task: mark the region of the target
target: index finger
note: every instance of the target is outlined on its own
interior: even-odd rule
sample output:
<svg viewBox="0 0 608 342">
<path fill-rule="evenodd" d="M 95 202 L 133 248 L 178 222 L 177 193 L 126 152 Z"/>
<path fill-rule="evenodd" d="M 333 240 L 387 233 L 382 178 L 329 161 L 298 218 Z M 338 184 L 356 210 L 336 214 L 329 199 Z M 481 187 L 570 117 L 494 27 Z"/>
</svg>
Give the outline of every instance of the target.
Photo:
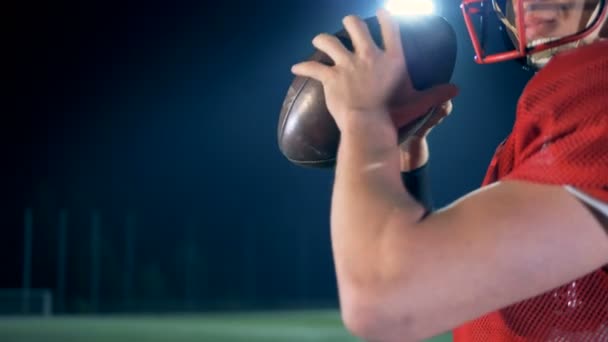
<svg viewBox="0 0 608 342">
<path fill-rule="evenodd" d="M 378 22 L 379 22 L 385 50 L 388 54 L 391 54 L 397 57 L 403 57 L 403 45 L 402 45 L 400 28 L 398 23 L 386 9 L 382 8 L 377 11 Z"/>
</svg>

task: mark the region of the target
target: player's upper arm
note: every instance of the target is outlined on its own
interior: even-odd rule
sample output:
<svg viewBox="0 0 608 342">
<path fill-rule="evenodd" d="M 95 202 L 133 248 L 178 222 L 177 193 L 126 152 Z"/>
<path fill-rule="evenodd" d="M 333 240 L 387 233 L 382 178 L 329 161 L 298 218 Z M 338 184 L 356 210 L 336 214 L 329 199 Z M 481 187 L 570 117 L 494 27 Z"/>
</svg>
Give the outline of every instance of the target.
<svg viewBox="0 0 608 342">
<path fill-rule="evenodd" d="M 486 313 L 545 292 L 591 272 L 608 263 L 608 240 L 605 229 L 587 207 L 561 186 L 551 186 L 515 181 L 508 181 L 483 188 L 461 199 L 452 205 L 431 215 L 404 234 L 398 215 L 391 221 L 396 235 L 389 240 L 388 248 L 394 251 L 394 257 L 402 264 L 404 277 L 389 290 L 385 289 L 374 300 L 375 312 L 368 319 L 399 318 L 390 324 L 408 324 L 408 334 L 416 338 L 424 338 L 441 333 Z M 390 326 L 377 326 L 378 329 L 390 329 Z"/>
</svg>

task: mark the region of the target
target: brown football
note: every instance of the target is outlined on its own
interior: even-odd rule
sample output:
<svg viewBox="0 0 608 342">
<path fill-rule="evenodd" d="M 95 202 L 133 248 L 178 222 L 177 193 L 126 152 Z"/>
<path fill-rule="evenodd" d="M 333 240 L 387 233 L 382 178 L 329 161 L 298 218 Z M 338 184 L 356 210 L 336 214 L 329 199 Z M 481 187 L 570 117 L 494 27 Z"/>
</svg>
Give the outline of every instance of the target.
<svg viewBox="0 0 608 342">
<path fill-rule="evenodd" d="M 281 108 L 278 125 L 278 143 L 280 151 L 288 160 L 297 165 L 318 168 L 330 168 L 334 166 L 340 137 L 340 133 L 325 104 L 323 88 L 321 82 L 305 77 L 295 76 L 289 87 Z M 420 91 L 436 85 L 448 83 L 451 79 L 455 63 L 457 46 L 455 33 L 451 25 L 443 17 L 433 15 L 417 17 L 404 17 L 399 20 L 402 39 L 409 73 L 414 87 Z M 399 129 L 399 137 L 401 142 L 415 132 L 422 125 L 429 114 Z M 380 27 L 376 17 L 370 17 L 365 20 L 376 43 L 382 48 L 382 41 Z M 334 62 L 323 52 L 317 50 L 306 60 L 314 60 L 330 65 Z M 351 52 L 353 48 L 346 31 L 342 30 L 335 34 Z"/>
</svg>

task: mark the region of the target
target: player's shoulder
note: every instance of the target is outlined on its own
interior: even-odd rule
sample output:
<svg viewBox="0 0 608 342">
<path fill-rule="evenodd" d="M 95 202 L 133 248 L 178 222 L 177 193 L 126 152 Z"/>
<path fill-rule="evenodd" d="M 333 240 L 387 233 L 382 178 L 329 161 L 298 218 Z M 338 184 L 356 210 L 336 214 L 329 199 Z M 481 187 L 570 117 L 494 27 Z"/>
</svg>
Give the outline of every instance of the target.
<svg viewBox="0 0 608 342">
<path fill-rule="evenodd" d="M 608 106 L 608 57 L 608 41 L 598 41 L 598 42 L 563 53 L 556 56 L 532 78 L 522 93 L 518 107 L 519 114 L 536 117 L 541 116 L 545 118 L 551 117 L 555 119 L 576 118 L 583 114 L 588 120 L 594 115 L 608 117 L 606 113 Z"/>
<path fill-rule="evenodd" d="M 589 45 L 582 46 L 572 50 L 563 52 L 553 57 L 552 60 L 533 77 L 530 84 L 537 87 L 550 86 L 555 83 L 561 83 L 563 87 L 577 86 L 583 83 L 592 84 L 599 82 L 608 82 L 608 40 L 601 40 Z"/>
<path fill-rule="evenodd" d="M 605 40 L 599 40 L 591 44 L 586 45 L 567 51 L 561 53 L 557 55 L 549 62 L 547 66 L 551 66 L 551 68 L 570 68 L 579 64 L 585 65 L 589 63 L 606 62 L 608 61 L 608 40 L 604 39 Z"/>
</svg>

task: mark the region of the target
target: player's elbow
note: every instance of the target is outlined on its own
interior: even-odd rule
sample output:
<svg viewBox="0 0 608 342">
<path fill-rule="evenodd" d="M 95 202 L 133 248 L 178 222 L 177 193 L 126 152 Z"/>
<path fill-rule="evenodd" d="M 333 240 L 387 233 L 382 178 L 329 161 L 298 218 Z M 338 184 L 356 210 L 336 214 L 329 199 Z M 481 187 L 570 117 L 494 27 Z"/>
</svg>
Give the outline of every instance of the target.
<svg viewBox="0 0 608 342">
<path fill-rule="evenodd" d="M 411 253 L 403 251 L 413 250 L 401 243 L 397 244 L 393 237 L 376 249 L 382 252 L 370 258 L 374 263 L 367 264 L 363 271 L 359 268 L 352 268 L 361 272 L 353 271 L 349 273 L 345 271 L 339 273 L 339 286 L 342 318 L 345 326 L 352 334 L 364 340 L 388 342 L 397 341 L 419 341 L 420 317 L 412 304 L 416 302 L 414 280 L 415 260 Z M 356 265 L 361 268 L 361 263 Z"/>
<path fill-rule="evenodd" d="M 349 332 L 355 336 L 367 340 L 374 329 L 373 315 L 370 313 L 371 307 L 363 303 L 362 299 L 355 296 L 350 296 L 350 298 L 341 297 L 341 314 L 344 325 Z"/>
<path fill-rule="evenodd" d="M 342 298 L 342 308 L 341 312 L 343 322 L 347 330 L 353 335 L 367 341 L 389 342 L 398 341 L 418 341 L 420 339 L 414 335 L 412 316 L 401 308 L 396 307 L 392 305 L 376 295 L 372 296 L 364 295 L 355 295 L 348 298 Z"/>
<path fill-rule="evenodd" d="M 377 330 L 380 323 L 376 318 L 374 313 L 372 312 L 373 308 L 360 302 L 355 302 L 355 298 L 348 301 L 343 301 L 341 313 L 343 322 L 346 328 L 351 334 L 364 340 L 375 340 L 371 337 L 377 337 Z"/>
</svg>

